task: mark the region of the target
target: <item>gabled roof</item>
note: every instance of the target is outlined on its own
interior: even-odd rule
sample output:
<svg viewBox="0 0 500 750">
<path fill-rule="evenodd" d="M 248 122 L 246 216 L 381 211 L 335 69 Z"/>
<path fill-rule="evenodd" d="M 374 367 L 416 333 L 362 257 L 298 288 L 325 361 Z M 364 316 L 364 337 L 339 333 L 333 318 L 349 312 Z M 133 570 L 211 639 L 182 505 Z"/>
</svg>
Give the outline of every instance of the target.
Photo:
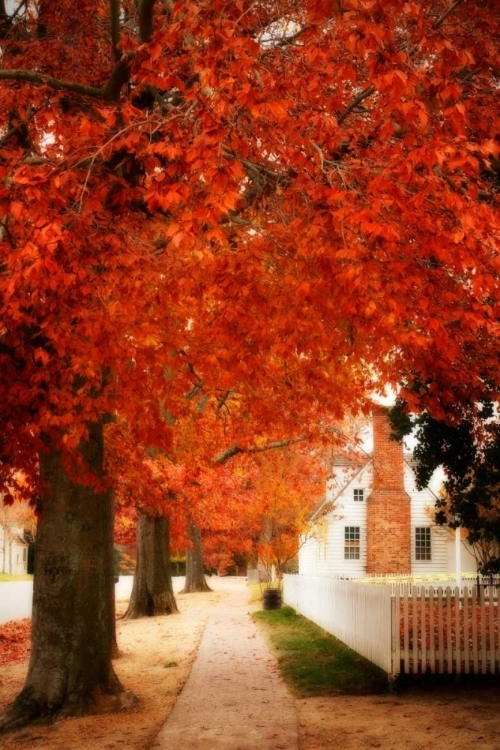
<svg viewBox="0 0 500 750">
<path fill-rule="evenodd" d="M 337 493 L 331 500 L 328 500 L 329 503 L 334 503 L 337 499 L 371 461 L 372 457 L 365 453 L 366 461 L 356 462 L 345 460 L 348 462 L 344 464 L 339 464 L 336 459 L 334 462 L 334 467 L 345 466 L 351 467 L 357 469 L 354 474 L 350 477 L 348 481 Z M 327 501 L 326 494 L 321 502 L 311 515 L 311 520 L 318 515 L 322 507 Z"/>
<path fill-rule="evenodd" d="M 403 458 L 404 458 L 404 462 L 408 464 L 413 471 L 415 471 L 418 467 L 419 463 L 412 452 L 405 452 Z"/>
<path fill-rule="evenodd" d="M 333 466 L 339 468 L 343 467 L 355 469 L 355 471 L 346 483 L 329 502 L 334 503 L 347 489 L 366 466 L 373 461 L 373 454 L 362 451 L 361 455 L 352 459 L 341 455 L 334 457 Z M 403 461 L 414 473 L 418 465 L 418 461 L 414 456 L 412 452 L 406 452 L 403 456 Z M 327 501 L 326 494 L 311 514 L 311 521 L 320 513 L 321 509 Z M 428 486 L 425 489 L 437 500 L 437 495 Z"/>
</svg>

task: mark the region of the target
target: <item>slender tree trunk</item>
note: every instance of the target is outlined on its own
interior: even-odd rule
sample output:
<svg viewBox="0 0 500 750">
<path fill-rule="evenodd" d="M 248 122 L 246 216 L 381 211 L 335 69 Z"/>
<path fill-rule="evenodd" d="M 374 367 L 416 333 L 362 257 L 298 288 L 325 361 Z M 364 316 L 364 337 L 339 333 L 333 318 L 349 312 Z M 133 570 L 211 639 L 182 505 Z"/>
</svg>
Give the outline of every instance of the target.
<svg viewBox="0 0 500 750">
<path fill-rule="evenodd" d="M 152 517 L 143 512 L 139 516 L 137 527 L 137 563 L 130 603 L 124 618 L 130 619 L 148 616 L 176 614 L 178 610 L 173 590 L 170 562 L 170 547 L 169 520 L 164 516 Z"/>
<path fill-rule="evenodd" d="M 189 525 L 188 533 L 192 546 L 186 550 L 186 577 L 185 586 L 181 593 L 191 593 L 212 591 L 205 580 L 201 533 L 199 527 L 192 521 Z"/>
<path fill-rule="evenodd" d="M 50 452 L 40 457 L 40 470 L 46 489 L 37 536 L 37 553 L 35 559 L 31 656 L 25 685 L 12 706 L 0 719 L 0 730 L 20 726 L 40 717 L 72 716 L 120 708 L 125 695 L 110 663 L 115 631 L 112 546 L 113 534 L 112 492 L 97 493 L 94 488 L 77 484 L 67 475 L 60 452 Z M 103 476 L 103 442 L 102 425 L 90 425 L 90 438 L 79 446 L 83 457 L 94 474 Z"/>
</svg>

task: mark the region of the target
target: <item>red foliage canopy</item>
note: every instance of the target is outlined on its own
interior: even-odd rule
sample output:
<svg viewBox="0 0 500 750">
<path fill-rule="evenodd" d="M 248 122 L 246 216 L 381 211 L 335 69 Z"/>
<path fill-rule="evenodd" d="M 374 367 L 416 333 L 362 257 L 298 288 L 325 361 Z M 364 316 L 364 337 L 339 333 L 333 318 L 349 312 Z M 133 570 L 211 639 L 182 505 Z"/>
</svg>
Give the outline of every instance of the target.
<svg viewBox="0 0 500 750">
<path fill-rule="evenodd" d="M 169 423 L 183 415 L 192 388 L 218 397 L 237 392 L 254 431 L 271 422 L 297 434 L 320 405 L 337 417 L 362 402 L 367 388 L 385 382 L 430 383 L 427 406 L 438 416 L 444 402 L 498 388 L 498 188 L 500 183 L 498 87 L 500 19 L 498 5 L 477 0 L 331 0 L 296 0 L 165 2 L 38 0 L 8 12 L 0 2 L 0 33 L 2 37 L 0 169 L 0 448 L 2 476 L 16 466 L 34 478 L 37 453 L 50 444 L 72 451 L 92 419 L 122 412 L 136 440 L 150 446 L 171 442 Z"/>
</svg>

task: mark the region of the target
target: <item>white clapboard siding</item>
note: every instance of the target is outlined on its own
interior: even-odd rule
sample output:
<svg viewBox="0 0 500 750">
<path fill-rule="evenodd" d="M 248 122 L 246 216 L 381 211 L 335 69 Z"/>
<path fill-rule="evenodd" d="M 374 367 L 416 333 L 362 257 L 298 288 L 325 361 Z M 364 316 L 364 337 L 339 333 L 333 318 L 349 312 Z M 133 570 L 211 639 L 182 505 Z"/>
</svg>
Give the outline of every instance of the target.
<svg viewBox="0 0 500 750">
<path fill-rule="evenodd" d="M 403 583 L 391 581 L 389 576 L 386 584 L 299 575 L 286 575 L 284 579 L 284 601 L 306 617 L 382 668 L 393 677 L 399 674 L 448 673 L 500 674 L 499 603 L 499 586 L 485 583 L 477 587 L 473 581 L 464 582 L 464 586 L 441 586 L 436 583 Z"/>
<path fill-rule="evenodd" d="M 411 498 L 411 557 L 412 573 L 416 575 L 424 575 L 430 571 L 434 573 L 446 573 L 448 564 L 448 542 L 454 541 L 447 529 L 436 527 L 433 521 L 435 498 L 427 489 L 417 490 L 415 474 L 409 465 L 405 464 L 404 477 L 405 490 Z M 417 560 L 415 552 L 415 530 L 419 527 L 431 527 L 431 560 Z"/>
<path fill-rule="evenodd" d="M 319 520 L 316 531 L 301 547 L 299 551 L 299 569 L 301 574 L 316 576 L 343 574 L 351 576 L 363 574 L 366 569 L 367 541 L 366 525 L 367 499 L 371 491 L 372 477 L 373 473 L 371 463 L 361 470 L 355 473 L 349 485 L 345 488 L 343 493 L 335 499 L 334 491 L 330 488 L 327 492 L 326 499 L 335 503 L 333 511 Z M 344 530 L 346 526 L 360 527 L 360 559 L 344 559 Z M 353 489 L 364 489 L 364 500 L 360 502 L 353 499 Z"/>
</svg>

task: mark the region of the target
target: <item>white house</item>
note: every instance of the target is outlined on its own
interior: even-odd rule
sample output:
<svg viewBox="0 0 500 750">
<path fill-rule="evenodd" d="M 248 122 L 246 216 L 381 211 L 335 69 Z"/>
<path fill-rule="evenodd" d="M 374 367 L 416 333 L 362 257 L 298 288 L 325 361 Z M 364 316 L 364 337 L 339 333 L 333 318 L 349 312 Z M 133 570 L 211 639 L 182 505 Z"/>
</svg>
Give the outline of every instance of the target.
<svg viewBox="0 0 500 750">
<path fill-rule="evenodd" d="M 0 572 L 11 574 L 24 574 L 27 572 L 28 557 L 28 545 L 23 536 L 23 530 L 8 523 L 0 523 Z"/>
<path fill-rule="evenodd" d="M 328 482 L 325 500 L 316 512 L 317 523 L 315 531 L 299 550 L 299 573 L 305 575 L 347 575 L 351 576 L 391 574 L 410 574 L 415 575 L 455 573 L 457 558 L 455 533 L 434 523 L 433 512 L 436 497 L 430 489 L 417 490 L 413 456 L 403 452 L 403 445 L 390 439 L 390 426 L 384 409 L 378 406 L 373 414 L 373 454 L 361 453 L 354 459 L 339 458 L 334 461 L 333 479 Z M 463 539 L 459 544 L 459 563 L 461 572 L 476 572 L 477 566 L 470 545 Z"/>
</svg>

